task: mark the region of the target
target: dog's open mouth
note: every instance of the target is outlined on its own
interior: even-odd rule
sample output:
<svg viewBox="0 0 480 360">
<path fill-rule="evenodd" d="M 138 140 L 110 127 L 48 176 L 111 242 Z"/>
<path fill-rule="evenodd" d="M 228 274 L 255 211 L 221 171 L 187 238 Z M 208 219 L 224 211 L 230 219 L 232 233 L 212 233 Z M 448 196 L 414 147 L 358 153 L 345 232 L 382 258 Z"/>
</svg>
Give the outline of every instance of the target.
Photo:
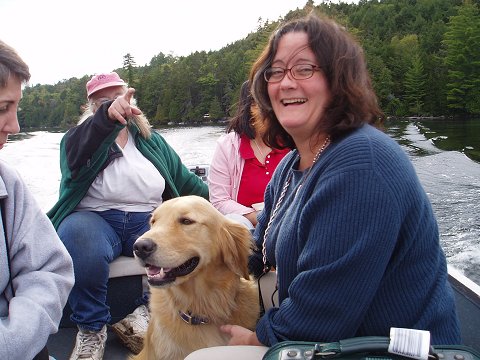
<svg viewBox="0 0 480 360">
<path fill-rule="evenodd" d="M 173 268 L 168 268 L 158 267 L 153 265 L 147 264 L 145 265 L 147 275 L 148 283 L 153 286 L 163 286 L 176 280 L 177 276 L 178 277 L 184 276 L 190 273 L 196 268 L 199 263 L 200 257 L 194 257 L 177 267 Z"/>
</svg>

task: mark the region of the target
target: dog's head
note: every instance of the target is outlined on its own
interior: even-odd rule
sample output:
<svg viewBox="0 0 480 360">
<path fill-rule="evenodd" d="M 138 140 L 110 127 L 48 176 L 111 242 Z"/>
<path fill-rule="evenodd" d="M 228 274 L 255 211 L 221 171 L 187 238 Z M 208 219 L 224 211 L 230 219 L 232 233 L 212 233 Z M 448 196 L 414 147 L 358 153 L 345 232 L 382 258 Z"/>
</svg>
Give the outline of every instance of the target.
<svg viewBox="0 0 480 360">
<path fill-rule="evenodd" d="M 154 211 L 150 222 L 151 228 L 134 243 L 134 254 L 137 259 L 146 269 L 149 285 L 157 287 L 182 283 L 207 267 L 214 267 L 221 271 L 226 268 L 241 277 L 249 279 L 248 266 L 248 256 L 252 248 L 251 233 L 245 226 L 234 222 L 225 217 L 206 200 L 198 196 L 185 196 L 172 199 L 163 203 Z"/>
</svg>

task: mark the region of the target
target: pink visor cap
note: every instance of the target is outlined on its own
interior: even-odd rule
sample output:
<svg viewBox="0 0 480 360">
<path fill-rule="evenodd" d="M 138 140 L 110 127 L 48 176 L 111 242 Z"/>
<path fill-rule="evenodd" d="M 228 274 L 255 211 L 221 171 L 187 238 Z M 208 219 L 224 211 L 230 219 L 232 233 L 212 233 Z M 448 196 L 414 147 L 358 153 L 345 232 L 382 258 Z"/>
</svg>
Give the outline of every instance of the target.
<svg viewBox="0 0 480 360">
<path fill-rule="evenodd" d="M 119 76 L 115 71 L 111 73 L 99 74 L 94 75 L 86 84 L 87 94 L 87 98 L 90 98 L 92 94 L 96 92 L 105 88 L 117 86 L 125 86 L 127 85 Z"/>
</svg>

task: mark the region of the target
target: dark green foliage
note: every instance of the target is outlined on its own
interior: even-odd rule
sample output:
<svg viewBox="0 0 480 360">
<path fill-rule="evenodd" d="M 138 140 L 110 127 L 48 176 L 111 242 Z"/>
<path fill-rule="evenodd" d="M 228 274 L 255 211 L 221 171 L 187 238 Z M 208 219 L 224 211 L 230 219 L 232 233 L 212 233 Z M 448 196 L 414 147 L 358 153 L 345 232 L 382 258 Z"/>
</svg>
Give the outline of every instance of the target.
<svg viewBox="0 0 480 360">
<path fill-rule="evenodd" d="M 480 114 L 480 16 L 478 6 L 470 1 L 465 1 L 465 4 L 459 7 L 457 15 L 451 17 L 447 30 L 444 37 L 444 42 L 446 50 L 445 63 L 448 69 L 447 96 L 448 107 L 469 114 Z"/>
<path fill-rule="evenodd" d="M 480 29 L 479 0 L 360 0 L 358 4 L 325 2 L 315 6 L 313 1 L 307 0 L 304 9 L 294 9 L 284 16 L 285 20 L 302 16 L 313 10 L 334 18 L 358 38 L 364 48 L 368 66 L 379 101 L 386 115 L 417 116 L 430 116 L 464 114 L 480 114 Z M 124 79 L 135 88 L 138 104 L 154 126 L 170 123 L 191 123 L 222 120 L 232 115 L 235 109 L 240 86 L 247 79 L 251 66 L 263 49 L 270 35 L 278 25 L 278 21 L 263 22 L 259 19 L 258 27 L 245 38 L 234 42 L 217 51 L 196 52 L 184 57 L 176 57 L 160 53 L 152 58 L 149 65 L 138 67 L 131 52 L 123 57 L 123 67 L 117 70 Z M 19 116 L 21 127 L 69 127 L 76 123 L 85 99 L 85 84 L 91 75 L 86 75 L 80 79 L 72 78 L 53 85 L 39 85 L 25 88 Z"/>
</svg>

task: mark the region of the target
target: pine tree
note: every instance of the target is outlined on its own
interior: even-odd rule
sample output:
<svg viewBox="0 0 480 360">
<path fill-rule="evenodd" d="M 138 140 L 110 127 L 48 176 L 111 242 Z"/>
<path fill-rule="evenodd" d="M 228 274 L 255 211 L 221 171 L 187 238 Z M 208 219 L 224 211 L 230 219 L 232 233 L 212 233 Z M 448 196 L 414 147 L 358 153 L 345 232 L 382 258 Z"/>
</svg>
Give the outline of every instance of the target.
<svg viewBox="0 0 480 360">
<path fill-rule="evenodd" d="M 418 54 L 413 58 L 411 67 L 407 71 L 405 75 L 405 80 L 404 84 L 405 88 L 405 100 L 409 108 L 410 113 L 420 115 L 423 113 L 424 97 L 425 99 L 426 93 L 425 87 L 426 81 L 426 76 L 424 72 L 424 68 L 420 57 Z"/>
<path fill-rule="evenodd" d="M 123 63 L 123 68 L 126 72 L 126 76 L 128 84 L 131 86 L 135 86 L 134 68 L 137 66 L 133 57 L 130 53 L 128 53 L 122 58 L 124 58 Z"/>
</svg>

